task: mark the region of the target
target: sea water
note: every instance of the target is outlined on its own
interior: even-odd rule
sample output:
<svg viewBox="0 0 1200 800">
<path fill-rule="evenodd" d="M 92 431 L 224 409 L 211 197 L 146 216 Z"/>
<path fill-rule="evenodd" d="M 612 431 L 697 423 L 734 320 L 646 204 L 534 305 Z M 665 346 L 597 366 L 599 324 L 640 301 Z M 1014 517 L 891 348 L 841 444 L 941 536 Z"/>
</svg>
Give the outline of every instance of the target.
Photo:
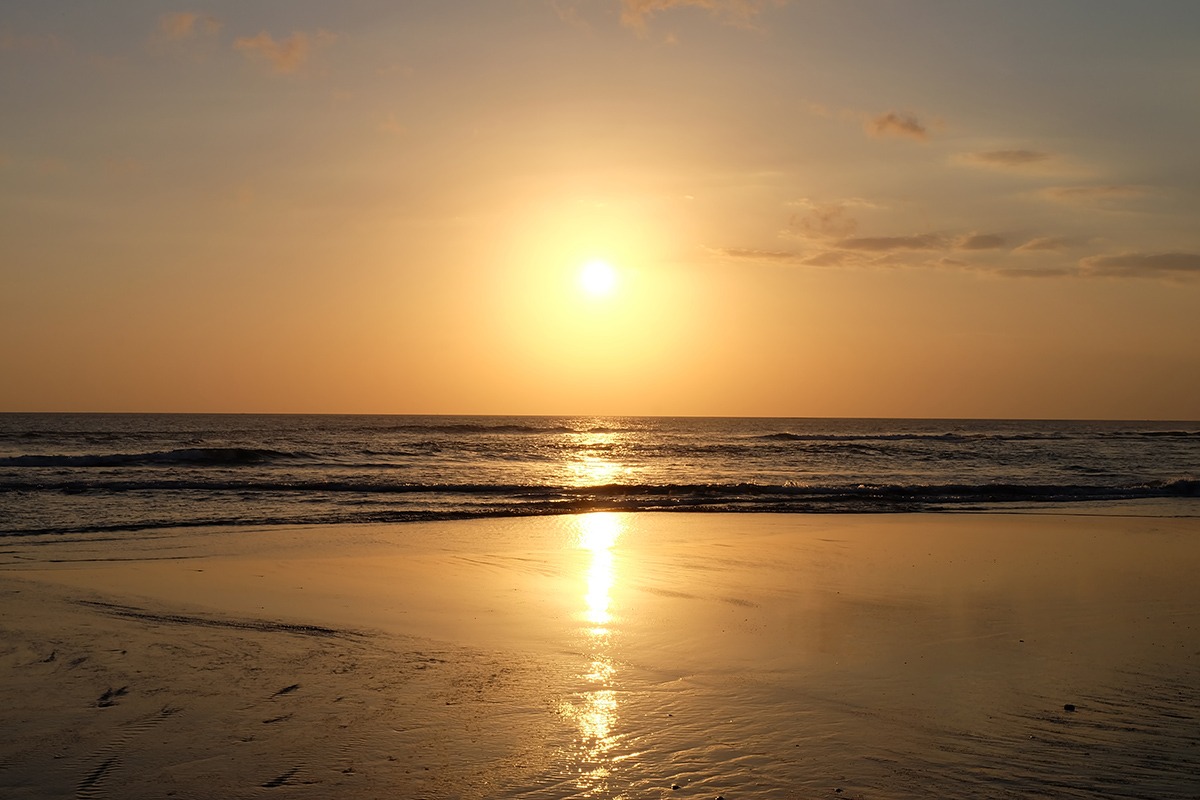
<svg viewBox="0 0 1200 800">
<path fill-rule="evenodd" d="M 386 522 L 616 510 L 767 512 L 848 512 L 1031 509 L 1141 510 L 1169 514 L 1200 514 L 1200 422 L 582 417 L 477 417 L 360 415 L 2 414 L 0 418 L 0 533 L 21 534 L 151 530 L 166 527 Z"/>
</svg>

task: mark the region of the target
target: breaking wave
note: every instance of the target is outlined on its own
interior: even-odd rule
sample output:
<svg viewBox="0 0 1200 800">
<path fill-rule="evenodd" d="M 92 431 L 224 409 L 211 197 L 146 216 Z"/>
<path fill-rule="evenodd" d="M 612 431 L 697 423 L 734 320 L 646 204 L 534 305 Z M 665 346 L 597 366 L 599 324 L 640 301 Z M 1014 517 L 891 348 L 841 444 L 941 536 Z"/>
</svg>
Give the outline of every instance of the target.
<svg viewBox="0 0 1200 800">
<path fill-rule="evenodd" d="M 0 458 L 0 467 L 68 467 L 72 468 L 173 465 L 213 466 L 259 464 L 276 461 L 306 458 L 303 454 L 253 448 L 211 448 L 191 448 L 130 454 L 48 455 L 23 455 L 12 457 Z"/>
</svg>

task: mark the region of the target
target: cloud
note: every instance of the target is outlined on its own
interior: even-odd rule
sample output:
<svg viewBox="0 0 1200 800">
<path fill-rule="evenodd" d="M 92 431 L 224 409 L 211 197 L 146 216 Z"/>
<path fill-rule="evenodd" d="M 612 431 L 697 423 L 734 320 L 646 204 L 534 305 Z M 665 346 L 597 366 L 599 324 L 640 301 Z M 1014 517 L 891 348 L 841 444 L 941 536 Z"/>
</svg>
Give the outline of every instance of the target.
<svg viewBox="0 0 1200 800">
<path fill-rule="evenodd" d="M 849 258 L 848 254 L 843 251 L 830 250 L 809 257 L 803 260 L 803 264 L 808 266 L 825 267 L 835 267 L 845 265 Z"/>
<path fill-rule="evenodd" d="M 767 5 L 783 5 L 788 0 L 621 0 L 621 21 L 623 25 L 639 31 L 643 31 L 649 18 L 655 14 L 675 8 L 692 7 L 704 9 L 725 17 L 732 22 L 745 25 Z"/>
<path fill-rule="evenodd" d="M 840 249 L 873 252 L 889 252 L 901 250 L 938 250 L 947 248 L 947 242 L 944 236 L 936 234 L 918 234 L 909 236 L 887 237 L 872 237 L 843 239 L 837 242 L 836 246 Z"/>
<path fill-rule="evenodd" d="M 1152 192 L 1148 187 L 1133 185 L 1102 185 L 1058 187 L 1049 187 L 1042 190 L 1042 196 L 1053 201 L 1072 204 L 1092 204 L 1103 203 L 1107 201 L 1140 198 Z"/>
<path fill-rule="evenodd" d="M 294 32 L 291 37 L 277 41 L 271 35 L 264 31 L 253 37 L 240 37 L 235 40 L 233 47 L 242 52 L 248 57 L 268 62 L 276 73 L 291 73 L 297 71 L 309 58 L 315 49 L 331 44 L 336 38 L 335 34 L 319 29 L 315 34 L 311 35 L 301 32 Z"/>
<path fill-rule="evenodd" d="M 995 150 L 964 153 L 957 156 L 957 160 L 968 165 L 999 169 L 1022 169 L 1034 166 L 1040 166 L 1054 158 L 1053 154 L 1042 151 L 1023 149 L 1001 149 Z"/>
<path fill-rule="evenodd" d="M 789 232 L 804 238 L 829 238 L 842 239 L 853 236 L 857 232 L 858 224 L 856 219 L 850 215 L 845 203 L 831 203 L 820 205 L 805 204 L 808 213 L 792 215 L 789 221 Z"/>
<path fill-rule="evenodd" d="M 868 134 L 877 137 L 893 136 L 910 138 L 920 141 L 926 141 L 929 137 L 929 133 L 926 127 L 913 115 L 907 112 L 901 113 L 892 111 L 868 119 L 865 123 L 865 128 Z"/>
<path fill-rule="evenodd" d="M 1005 268 L 996 270 L 994 274 L 1009 278 L 1050 278 L 1077 277 L 1078 273 L 1073 269 L 1058 267 L 1022 267 L 1018 268 Z"/>
<path fill-rule="evenodd" d="M 216 34 L 222 28 L 222 23 L 214 17 L 191 12 L 179 12 L 163 15 L 159 18 L 158 31 L 165 38 L 172 41 L 184 40 L 199 34 Z"/>
<path fill-rule="evenodd" d="M 815 210 L 825 208 L 837 207 L 873 209 L 880 209 L 887 207 L 876 202 L 859 197 L 849 197 L 830 202 L 818 202 L 808 198 L 802 197 L 785 203 L 787 206 L 809 210 Z"/>
<path fill-rule="evenodd" d="M 1015 252 L 1033 252 L 1062 250 L 1075 245 L 1076 241 L 1061 237 L 1036 237 L 1021 245 L 1015 249 Z"/>
<path fill-rule="evenodd" d="M 730 258 L 749 260 L 786 261 L 795 259 L 797 254 L 786 251 L 775 251 L 753 248 L 718 248 L 713 251 L 719 255 Z"/>
<path fill-rule="evenodd" d="M 1152 254 L 1142 253 L 1128 253 L 1117 255 L 1088 257 L 1080 261 L 1080 268 L 1083 274 L 1101 276 L 1155 278 L 1176 278 L 1200 276 L 1200 253 L 1169 252 Z"/>
<path fill-rule="evenodd" d="M 995 234 L 973 234 L 962 237 L 957 241 L 955 246 L 961 250 L 982 250 L 1003 248 L 1006 244 L 1006 240 L 1003 236 Z"/>
</svg>

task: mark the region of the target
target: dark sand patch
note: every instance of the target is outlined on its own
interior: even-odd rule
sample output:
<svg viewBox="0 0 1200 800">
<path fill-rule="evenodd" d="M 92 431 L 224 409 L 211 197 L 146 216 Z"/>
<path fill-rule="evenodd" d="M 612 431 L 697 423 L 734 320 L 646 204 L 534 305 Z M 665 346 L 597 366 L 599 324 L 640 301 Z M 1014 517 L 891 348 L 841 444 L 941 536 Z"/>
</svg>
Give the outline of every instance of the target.
<svg viewBox="0 0 1200 800">
<path fill-rule="evenodd" d="M 295 624 L 266 620 L 242 619 L 230 619 L 174 613 L 153 612 L 142 608 L 93 600 L 77 600 L 78 604 L 111 615 L 150 623 L 221 628 L 267 632 L 276 632 L 308 636 L 349 638 L 365 636 L 361 632 L 315 625 Z"/>
</svg>

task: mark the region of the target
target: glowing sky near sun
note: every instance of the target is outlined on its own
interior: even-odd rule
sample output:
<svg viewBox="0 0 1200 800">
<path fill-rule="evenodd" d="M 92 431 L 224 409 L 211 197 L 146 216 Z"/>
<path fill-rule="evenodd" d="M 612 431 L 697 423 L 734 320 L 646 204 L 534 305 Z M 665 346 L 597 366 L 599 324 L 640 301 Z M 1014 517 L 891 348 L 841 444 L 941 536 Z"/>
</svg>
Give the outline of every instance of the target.
<svg viewBox="0 0 1200 800">
<path fill-rule="evenodd" d="M 409 2 L 52 3 L 10 0 L 0 11 L 0 410 L 267 411 L 875 416 L 1200 418 L 1200 47 L 1200 3 L 1170 0 L 961 3 L 957 0 L 416 0 Z M 607 264 L 610 271 L 584 279 L 586 264 Z"/>
</svg>

